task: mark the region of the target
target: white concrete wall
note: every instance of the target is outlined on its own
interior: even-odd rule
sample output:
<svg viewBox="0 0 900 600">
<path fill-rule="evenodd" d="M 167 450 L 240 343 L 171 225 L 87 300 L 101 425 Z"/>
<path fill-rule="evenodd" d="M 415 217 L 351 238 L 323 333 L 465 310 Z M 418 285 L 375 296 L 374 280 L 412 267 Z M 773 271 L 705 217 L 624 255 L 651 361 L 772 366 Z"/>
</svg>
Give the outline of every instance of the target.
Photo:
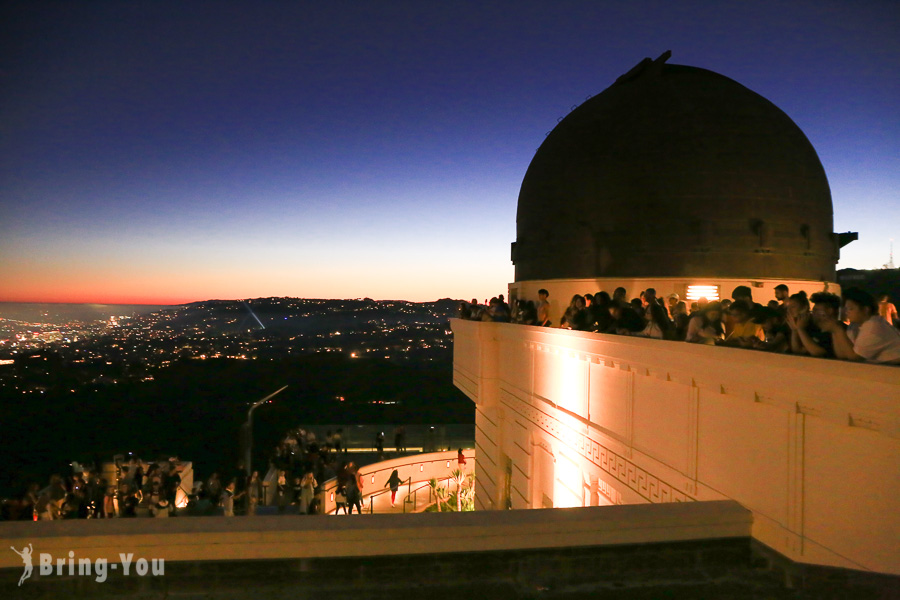
<svg viewBox="0 0 900 600">
<path fill-rule="evenodd" d="M 734 499 L 754 514 L 753 536 L 796 561 L 900 574 L 900 368 L 545 328 L 454 320 L 454 383 L 476 403 L 477 509 L 512 508 Z"/>
</svg>

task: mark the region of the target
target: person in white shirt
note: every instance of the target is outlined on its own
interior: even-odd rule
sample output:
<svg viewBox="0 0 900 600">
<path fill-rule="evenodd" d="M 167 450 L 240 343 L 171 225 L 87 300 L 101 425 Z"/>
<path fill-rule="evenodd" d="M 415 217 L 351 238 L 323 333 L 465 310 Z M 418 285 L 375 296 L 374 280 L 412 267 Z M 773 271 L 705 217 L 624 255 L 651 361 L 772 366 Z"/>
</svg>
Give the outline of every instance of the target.
<svg viewBox="0 0 900 600">
<path fill-rule="evenodd" d="M 836 357 L 841 359 L 855 361 L 863 361 L 882 364 L 900 364 L 900 331 L 889 325 L 885 319 L 879 315 L 877 303 L 871 295 L 857 288 L 850 288 L 844 292 L 844 307 L 846 318 L 851 322 L 845 333 L 835 319 L 820 322 L 820 328 L 831 333 Z"/>
</svg>

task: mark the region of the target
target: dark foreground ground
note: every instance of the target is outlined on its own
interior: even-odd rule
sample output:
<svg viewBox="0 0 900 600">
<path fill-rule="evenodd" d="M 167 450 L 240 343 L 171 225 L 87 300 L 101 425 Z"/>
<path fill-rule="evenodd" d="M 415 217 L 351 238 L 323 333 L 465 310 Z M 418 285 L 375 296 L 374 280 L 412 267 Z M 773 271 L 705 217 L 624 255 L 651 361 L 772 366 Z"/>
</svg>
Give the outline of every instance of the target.
<svg viewBox="0 0 900 600">
<path fill-rule="evenodd" d="M 288 560 L 168 563 L 163 577 L 125 577 L 120 573 L 111 573 L 108 580 L 99 584 L 86 577 L 33 577 L 17 587 L 21 569 L 0 570 L 0 595 L 4 598 L 40 599 L 51 598 L 227 599 L 258 598 L 292 600 L 310 598 L 341 600 L 414 598 L 443 599 L 513 598 L 642 600 L 711 598 L 716 599 L 887 599 L 900 597 L 899 578 L 835 569 L 804 566 L 779 561 L 747 538 L 726 540 L 591 548 L 465 553 L 433 555 Z"/>
</svg>

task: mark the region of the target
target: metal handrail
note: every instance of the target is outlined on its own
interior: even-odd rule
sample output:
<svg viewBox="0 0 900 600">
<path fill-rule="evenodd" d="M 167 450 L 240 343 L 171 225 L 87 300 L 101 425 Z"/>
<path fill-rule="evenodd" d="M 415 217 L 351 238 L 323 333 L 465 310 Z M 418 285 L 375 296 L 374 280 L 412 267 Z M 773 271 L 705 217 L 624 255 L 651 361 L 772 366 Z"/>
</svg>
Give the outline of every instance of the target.
<svg viewBox="0 0 900 600">
<path fill-rule="evenodd" d="M 448 469 L 457 458 L 449 452 L 442 452 L 445 456 L 423 460 L 418 456 L 412 455 L 405 458 L 409 461 L 404 464 L 394 464 L 366 472 L 363 476 L 364 483 L 368 479 L 373 486 L 380 476 L 386 478 L 393 470 L 414 467 L 416 471 L 421 471 L 423 466 L 433 472 L 435 463 L 441 465 L 446 461 Z M 337 479 L 333 477 L 321 483 L 318 493 L 321 497 L 323 505 L 327 503 L 326 497 L 331 493 L 332 501 L 336 489 Z M 403 510 L 407 512 L 406 504 L 410 497 L 417 501 L 417 490 L 427 485 L 427 479 L 420 479 L 423 485 L 416 489 L 412 488 L 411 483 L 418 473 L 414 473 L 406 478 L 407 486 L 407 498 L 404 502 Z M 474 464 L 475 459 L 474 450 L 468 449 L 465 456 Z M 446 484 L 453 479 L 448 476 L 437 477 L 442 483 Z M 380 488 L 368 496 L 379 495 L 386 492 Z M 329 515 L 334 513 L 336 507 L 329 507 Z M 370 511 L 374 513 L 374 506 L 370 500 Z M 433 501 L 433 496 L 428 499 Z"/>
<path fill-rule="evenodd" d="M 424 488 L 430 488 L 430 484 L 426 482 L 421 485 L 414 490 L 408 487 L 408 492 L 404 501 L 404 514 L 406 511 L 406 503 L 412 503 L 413 507 L 413 512 L 415 512 L 415 509 L 418 505 L 418 499 L 417 497 L 418 491 Z M 429 491 L 429 503 L 431 500 L 431 494 Z M 413 496 L 412 500 L 410 500 L 410 496 Z"/>
<path fill-rule="evenodd" d="M 374 514 L 373 511 L 373 501 L 374 497 L 379 496 L 386 493 L 392 491 L 389 489 L 381 489 L 380 491 L 370 494 L 369 497 L 370 502 L 369 511 L 370 514 Z M 408 477 L 406 481 L 411 486 L 411 477 Z M 403 483 L 401 480 L 401 485 Z M 404 507 L 405 510 L 405 504 Z"/>
<path fill-rule="evenodd" d="M 429 495 L 428 499 L 429 505 L 437 499 L 429 482 L 423 483 L 413 490 L 411 487 L 411 477 L 408 477 L 405 482 L 408 487 L 408 491 L 403 501 L 403 513 L 406 513 L 406 505 L 411 503 L 414 511 L 418 504 L 418 491 L 427 488 L 429 489 Z M 374 498 L 390 492 L 388 488 L 368 495 L 369 501 L 368 514 L 374 514 Z M 450 485 L 453 481 L 452 476 L 437 479 L 438 483 L 445 483 L 448 490 L 450 490 Z"/>
</svg>

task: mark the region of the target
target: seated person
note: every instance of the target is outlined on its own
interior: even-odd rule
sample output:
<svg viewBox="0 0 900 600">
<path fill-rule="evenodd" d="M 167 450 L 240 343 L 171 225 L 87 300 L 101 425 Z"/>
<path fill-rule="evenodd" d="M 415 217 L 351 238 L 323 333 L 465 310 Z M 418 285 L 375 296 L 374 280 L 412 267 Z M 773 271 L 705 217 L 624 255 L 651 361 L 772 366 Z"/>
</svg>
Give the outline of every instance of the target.
<svg viewBox="0 0 900 600">
<path fill-rule="evenodd" d="M 724 340 L 724 331 L 722 319 L 721 305 L 717 302 L 709 302 L 703 310 L 692 314 L 689 322 L 685 341 L 691 343 L 715 344 L 717 340 Z"/>
<path fill-rule="evenodd" d="M 458 305 L 458 313 L 457 311 L 458 318 L 462 319 L 467 320 L 471 318 L 471 309 L 470 304 L 462 300 Z"/>
<path fill-rule="evenodd" d="M 655 300 L 646 307 L 646 314 L 650 316 L 645 328 L 639 335 L 656 339 L 673 339 L 673 326 L 668 317 L 666 309 Z"/>
<path fill-rule="evenodd" d="M 810 305 L 807 295 L 805 291 L 801 291 L 790 296 L 786 302 L 785 322 L 791 330 L 791 352 L 795 354 L 811 354 L 815 356 L 825 356 L 823 354 L 812 352 L 804 344 L 801 335 L 801 331 L 806 331 L 808 334 L 811 324 Z"/>
<path fill-rule="evenodd" d="M 842 360 L 861 361 L 883 364 L 900 364 L 900 331 L 889 325 L 885 319 L 879 315 L 877 303 L 871 295 L 857 288 L 850 288 L 844 292 L 844 306 L 845 314 L 850 323 L 846 331 L 841 327 L 836 319 L 822 319 L 820 327 L 832 334 L 835 355 Z"/>
<path fill-rule="evenodd" d="M 604 333 L 609 332 L 613 323 L 613 319 L 610 312 L 612 304 L 612 300 L 608 293 L 601 291 L 594 295 L 593 303 L 588 308 L 590 314 L 589 319 L 592 331 Z"/>
<path fill-rule="evenodd" d="M 788 302 L 787 318 L 789 323 L 793 323 L 792 330 L 792 346 L 794 353 L 803 354 L 819 357 L 835 357 L 831 333 L 823 328 L 823 324 L 836 320 L 842 329 L 844 324 L 838 321 L 841 301 L 839 297 L 834 294 L 823 292 L 813 294 L 814 307 L 811 312 L 807 301 L 804 311 L 803 299 L 795 300 L 793 295 Z M 800 292 L 805 298 L 806 293 Z"/>
<path fill-rule="evenodd" d="M 477 300 L 473 298 L 471 302 L 468 307 L 469 311 L 469 320 L 480 321 L 482 320 L 482 314 L 484 311 L 484 307 L 478 304 Z"/>
<path fill-rule="evenodd" d="M 510 313 L 509 306 L 504 301 L 502 297 L 495 297 L 490 300 L 488 311 L 490 316 L 490 320 L 496 322 L 510 322 Z"/>
<path fill-rule="evenodd" d="M 762 326 L 754 322 L 751 318 L 751 306 L 747 301 L 742 299 L 734 302 L 731 306 L 729 312 L 731 317 L 732 325 L 731 331 L 726 337 L 723 343 L 725 345 L 745 347 L 752 347 L 757 342 L 765 342 L 765 335 Z"/>
<path fill-rule="evenodd" d="M 561 320 L 560 328 L 566 328 L 580 331 L 584 331 L 588 330 L 588 314 L 584 297 L 576 293 L 573 297 Z"/>
<path fill-rule="evenodd" d="M 518 309 L 516 315 L 516 322 L 520 324 L 529 325 L 535 325 L 537 322 L 537 310 L 533 301 L 529 300 L 519 300 L 517 303 Z"/>
<path fill-rule="evenodd" d="M 732 304 L 732 300 L 726 298 L 719 301 L 722 316 L 722 320 L 725 336 L 726 338 L 730 336 L 734 328 L 734 322 L 730 311 Z"/>
<path fill-rule="evenodd" d="M 690 318 L 687 312 L 687 304 L 683 301 L 679 301 L 672 310 L 672 318 L 674 322 L 674 334 L 673 339 L 677 341 L 684 341 L 686 337 Z"/>
<path fill-rule="evenodd" d="M 635 335 L 643 332 L 647 324 L 639 313 L 631 306 L 631 305 L 627 304 L 613 304 L 610 309 L 610 313 L 613 319 L 613 321 L 610 327 L 610 332 L 622 335 Z"/>
<path fill-rule="evenodd" d="M 762 308 L 757 316 L 754 320 L 762 326 L 765 337 L 762 341 L 757 340 L 752 342 L 752 347 L 761 350 L 781 353 L 786 352 L 790 349 L 791 330 L 784 321 L 784 318 L 779 306 Z"/>
</svg>

